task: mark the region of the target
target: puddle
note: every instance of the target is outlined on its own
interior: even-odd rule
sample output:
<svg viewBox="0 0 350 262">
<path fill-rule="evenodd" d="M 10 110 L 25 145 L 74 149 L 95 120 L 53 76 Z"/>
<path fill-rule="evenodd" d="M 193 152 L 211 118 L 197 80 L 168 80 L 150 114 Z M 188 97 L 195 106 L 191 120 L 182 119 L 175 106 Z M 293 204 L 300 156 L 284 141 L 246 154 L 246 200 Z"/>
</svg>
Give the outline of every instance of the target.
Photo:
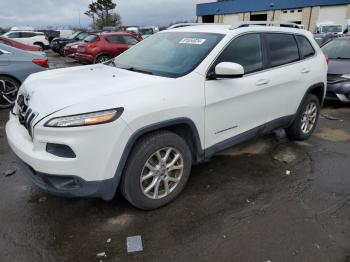
<svg viewBox="0 0 350 262">
<path fill-rule="evenodd" d="M 350 133 L 344 130 L 338 129 L 325 128 L 321 128 L 321 130 L 317 133 L 314 135 L 324 140 L 332 141 L 335 142 L 339 142 L 350 141 Z"/>
</svg>

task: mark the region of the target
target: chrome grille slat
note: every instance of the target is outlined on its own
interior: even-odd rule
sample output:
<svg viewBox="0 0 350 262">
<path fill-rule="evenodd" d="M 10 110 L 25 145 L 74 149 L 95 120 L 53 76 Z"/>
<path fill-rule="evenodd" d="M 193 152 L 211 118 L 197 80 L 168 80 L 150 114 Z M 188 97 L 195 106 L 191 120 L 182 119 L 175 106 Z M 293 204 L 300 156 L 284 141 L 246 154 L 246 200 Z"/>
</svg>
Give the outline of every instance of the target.
<svg viewBox="0 0 350 262">
<path fill-rule="evenodd" d="M 38 114 L 34 112 L 33 111 L 30 107 L 29 109 L 28 106 L 25 101 L 24 97 L 21 95 L 17 101 L 17 102 L 19 106 L 18 115 L 19 121 L 27 130 L 30 136 L 33 137 L 33 123 Z"/>
</svg>

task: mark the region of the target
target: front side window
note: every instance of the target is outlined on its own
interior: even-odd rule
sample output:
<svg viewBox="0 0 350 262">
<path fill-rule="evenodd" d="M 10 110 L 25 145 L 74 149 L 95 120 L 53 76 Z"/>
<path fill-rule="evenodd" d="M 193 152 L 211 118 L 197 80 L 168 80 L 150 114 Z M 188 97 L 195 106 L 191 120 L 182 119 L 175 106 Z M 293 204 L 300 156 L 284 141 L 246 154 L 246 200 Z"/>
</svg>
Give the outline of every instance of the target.
<svg viewBox="0 0 350 262">
<path fill-rule="evenodd" d="M 229 45 L 220 55 L 215 64 L 216 65 L 222 62 L 230 62 L 237 63 L 243 66 L 245 74 L 250 73 L 258 71 L 263 69 L 262 43 L 260 34 L 248 34 L 239 37 L 233 40 Z"/>
<path fill-rule="evenodd" d="M 303 58 L 305 58 L 313 56 L 315 53 L 315 51 L 313 47 L 307 38 L 303 36 L 297 35 L 296 34 L 296 38 L 299 45 L 300 51 L 301 54 Z"/>
<path fill-rule="evenodd" d="M 184 32 L 165 32 L 150 36 L 122 54 L 115 59 L 115 63 L 117 67 L 129 70 L 137 71 L 156 75 L 176 78 L 187 74 L 194 70 L 222 39 L 224 35 L 220 34 L 210 33 Z"/>
<path fill-rule="evenodd" d="M 323 51 L 325 55 L 332 59 L 350 59 L 350 41 L 347 39 L 337 39 L 330 42 L 329 42 L 322 47 L 322 51 Z"/>
<path fill-rule="evenodd" d="M 297 44 L 294 35 L 290 34 L 274 33 L 266 33 L 265 36 L 270 62 L 271 67 L 274 67 L 294 62 L 299 60 L 299 52 Z"/>
<path fill-rule="evenodd" d="M 122 44 L 124 43 L 123 40 L 122 36 L 118 35 L 111 35 L 113 36 L 108 36 L 105 38 L 107 42 L 114 44 Z"/>
</svg>

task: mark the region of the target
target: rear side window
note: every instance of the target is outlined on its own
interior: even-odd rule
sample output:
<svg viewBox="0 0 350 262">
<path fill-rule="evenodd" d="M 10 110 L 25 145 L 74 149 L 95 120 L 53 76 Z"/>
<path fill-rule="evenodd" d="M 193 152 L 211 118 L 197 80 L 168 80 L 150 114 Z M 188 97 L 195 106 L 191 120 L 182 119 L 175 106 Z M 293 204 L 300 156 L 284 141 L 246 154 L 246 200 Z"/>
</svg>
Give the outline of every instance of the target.
<svg viewBox="0 0 350 262">
<path fill-rule="evenodd" d="M 303 36 L 297 35 L 296 36 L 296 37 L 299 47 L 302 58 L 305 58 L 313 56 L 315 53 L 315 51 L 313 47 L 307 38 Z"/>
<path fill-rule="evenodd" d="M 297 44 L 294 35 L 290 34 L 272 33 L 266 33 L 265 35 L 266 43 L 269 55 L 271 67 L 274 67 L 294 62 L 299 60 L 299 52 Z"/>
<path fill-rule="evenodd" d="M 35 33 L 27 32 L 21 32 L 20 35 L 21 38 L 28 38 L 36 36 L 36 34 Z"/>
<path fill-rule="evenodd" d="M 134 45 L 138 43 L 137 39 L 132 36 L 126 35 L 124 37 L 123 35 L 123 40 L 125 44 L 132 45 Z"/>
<path fill-rule="evenodd" d="M 263 62 L 262 47 L 261 38 L 259 34 L 247 34 L 237 38 L 232 41 L 229 45 L 220 55 L 217 61 L 216 61 L 215 65 L 222 62 L 230 62 L 237 63 L 243 66 L 245 74 L 255 72 L 261 70 L 263 67 Z"/>
</svg>

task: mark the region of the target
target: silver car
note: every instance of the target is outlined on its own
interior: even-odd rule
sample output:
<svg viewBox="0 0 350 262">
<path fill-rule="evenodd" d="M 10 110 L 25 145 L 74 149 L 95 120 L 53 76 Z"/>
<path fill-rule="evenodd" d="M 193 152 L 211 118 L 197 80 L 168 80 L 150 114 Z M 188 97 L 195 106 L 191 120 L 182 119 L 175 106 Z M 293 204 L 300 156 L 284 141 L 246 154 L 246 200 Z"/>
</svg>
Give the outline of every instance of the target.
<svg viewBox="0 0 350 262">
<path fill-rule="evenodd" d="M 45 53 L 41 52 L 33 52 L 25 51 L 5 45 L 0 43 L 0 108 L 7 108 L 11 107 L 14 103 L 17 95 L 18 90 L 21 84 L 30 74 L 42 71 L 48 69 L 48 60 Z"/>
</svg>

